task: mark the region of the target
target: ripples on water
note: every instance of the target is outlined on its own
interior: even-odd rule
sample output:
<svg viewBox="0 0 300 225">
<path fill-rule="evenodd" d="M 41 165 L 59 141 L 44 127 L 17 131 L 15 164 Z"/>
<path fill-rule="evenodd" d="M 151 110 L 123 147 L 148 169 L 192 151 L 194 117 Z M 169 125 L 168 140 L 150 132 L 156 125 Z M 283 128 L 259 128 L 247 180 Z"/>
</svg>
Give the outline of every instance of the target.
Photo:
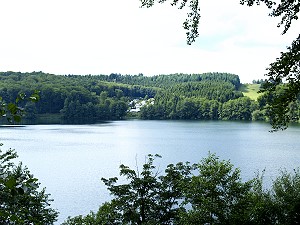
<svg viewBox="0 0 300 225">
<path fill-rule="evenodd" d="M 285 168 L 292 170 L 300 165 L 300 131 L 299 127 L 292 127 L 283 132 L 269 133 L 270 125 L 262 123 L 249 123 L 216 121 L 208 122 L 182 121 L 121 121 L 92 125 L 35 125 L 12 127 L 1 127 L 0 142 L 4 143 L 1 149 L 14 148 L 19 153 L 19 158 L 39 180 L 55 200 L 52 206 L 60 210 L 59 223 L 69 216 L 89 213 L 90 210 L 97 210 L 99 205 L 110 198 L 105 186 L 101 182 L 101 177 L 113 177 L 119 174 L 118 166 L 122 163 L 135 168 L 137 159 L 139 166 L 143 163 L 147 154 L 160 154 L 163 158 L 156 161 L 162 171 L 167 164 L 182 161 L 188 161 L 195 163 L 207 156 L 209 151 L 216 154 L 222 159 L 229 160 L 237 167 L 241 169 L 242 176 L 245 180 L 253 178 L 256 172 L 266 169 L 265 177 L 267 185 L 277 175 L 280 168 Z"/>
</svg>

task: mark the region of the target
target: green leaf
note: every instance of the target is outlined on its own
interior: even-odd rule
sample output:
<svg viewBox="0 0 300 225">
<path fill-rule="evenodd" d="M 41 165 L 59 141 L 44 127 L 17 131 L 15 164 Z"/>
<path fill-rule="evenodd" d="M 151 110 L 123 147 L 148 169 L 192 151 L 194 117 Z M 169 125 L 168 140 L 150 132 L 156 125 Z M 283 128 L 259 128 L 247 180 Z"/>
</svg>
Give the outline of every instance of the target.
<svg viewBox="0 0 300 225">
<path fill-rule="evenodd" d="M 18 221 L 18 217 L 15 215 L 11 215 L 9 219 L 12 221 L 16 221 L 14 222 Z"/>
<path fill-rule="evenodd" d="M 38 102 L 40 99 L 39 91 L 35 90 L 35 91 L 29 98 L 30 101 L 34 102 Z"/>
<path fill-rule="evenodd" d="M 25 93 L 20 93 L 16 99 L 15 103 L 16 102 L 17 103 L 22 100 L 24 100 L 26 96 Z"/>
<path fill-rule="evenodd" d="M 10 178 L 5 184 L 5 186 L 9 188 L 10 189 L 11 189 L 16 186 L 16 179 L 14 177 L 10 177 Z"/>
<path fill-rule="evenodd" d="M 27 184 L 29 184 L 37 182 L 39 180 L 36 178 L 31 178 L 27 180 L 26 183 Z"/>
<path fill-rule="evenodd" d="M 6 115 L 6 113 L 4 109 L 0 110 L 0 116 L 1 116 L 5 117 Z"/>
<path fill-rule="evenodd" d="M 14 115 L 13 118 L 15 122 L 20 122 L 21 120 L 21 116 L 19 115 Z"/>
<path fill-rule="evenodd" d="M 15 104 L 11 103 L 10 102 L 7 106 L 8 110 L 12 113 L 10 114 L 16 114 L 18 110 L 18 108 Z"/>
</svg>

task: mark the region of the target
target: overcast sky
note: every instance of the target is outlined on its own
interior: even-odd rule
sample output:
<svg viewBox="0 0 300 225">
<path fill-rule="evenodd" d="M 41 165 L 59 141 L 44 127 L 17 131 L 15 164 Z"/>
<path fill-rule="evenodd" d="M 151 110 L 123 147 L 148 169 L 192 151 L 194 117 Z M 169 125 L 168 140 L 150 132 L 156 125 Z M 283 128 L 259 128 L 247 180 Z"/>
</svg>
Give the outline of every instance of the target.
<svg viewBox="0 0 300 225">
<path fill-rule="evenodd" d="M 276 28 L 279 18 L 268 17 L 268 10 L 263 6 L 252 7 L 240 6 L 238 0 L 214 0 L 200 1 L 201 6 L 200 37 L 190 47 L 186 43 L 185 31 L 182 26 L 186 16 L 186 11 L 177 9 L 166 3 L 157 5 L 149 9 L 140 8 L 140 0 L 0 0 L 0 71 L 18 71 L 25 72 L 40 71 L 57 74 L 108 74 L 112 73 L 153 75 L 177 73 L 227 72 L 239 75 L 243 83 L 258 79 L 264 78 L 265 68 L 279 56 L 280 51 L 284 51 L 297 36 L 300 28 L 299 23 L 292 24 L 292 29 L 285 35 L 281 36 L 282 28 Z"/>
</svg>

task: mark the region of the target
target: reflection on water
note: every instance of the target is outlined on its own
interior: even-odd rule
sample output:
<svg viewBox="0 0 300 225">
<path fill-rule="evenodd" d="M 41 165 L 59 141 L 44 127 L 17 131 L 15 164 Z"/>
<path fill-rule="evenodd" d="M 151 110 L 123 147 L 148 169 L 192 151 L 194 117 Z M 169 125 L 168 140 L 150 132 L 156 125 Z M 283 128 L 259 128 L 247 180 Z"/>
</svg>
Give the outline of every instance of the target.
<svg viewBox="0 0 300 225">
<path fill-rule="evenodd" d="M 198 162 L 201 158 L 207 156 L 209 151 L 217 154 L 222 159 L 230 160 L 235 166 L 240 168 L 244 179 L 249 179 L 254 177 L 255 172 L 266 169 L 265 176 L 268 182 L 277 175 L 280 168 L 286 168 L 290 170 L 300 165 L 300 131 L 299 127 L 291 127 L 287 131 L 275 133 L 269 133 L 270 125 L 261 123 L 221 122 L 223 121 L 206 122 L 181 121 L 119 121 L 110 123 L 89 125 L 33 125 L 13 127 L 0 127 L 0 142 L 4 143 L 2 149 L 13 148 L 17 150 L 20 159 L 40 181 L 55 200 L 53 206 L 61 212 L 59 222 L 63 221 L 69 215 L 87 214 L 91 210 L 97 210 L 99 205 L 110 198 L 105 186 L 101 182 L 101 177 L 113 177 L 119 174 L 118 166 L 122 163 L 135 168 L 137 159 L 139 166 L 143 163 L 147 154 L 159 154 L 164 157 L 157 161 L 162 171 L 167 164 L 182 161 Z"/>
</svg>

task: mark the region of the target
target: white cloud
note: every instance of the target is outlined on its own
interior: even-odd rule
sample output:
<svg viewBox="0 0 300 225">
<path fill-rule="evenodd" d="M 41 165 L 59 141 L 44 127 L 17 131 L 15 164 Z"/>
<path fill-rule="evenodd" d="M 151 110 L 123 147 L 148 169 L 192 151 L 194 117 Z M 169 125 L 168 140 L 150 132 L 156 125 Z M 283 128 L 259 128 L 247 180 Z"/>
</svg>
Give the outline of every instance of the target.
<svg viewBox="0 0 300 225">
<path fill-rule="evenodd" d="M 299 29 L 295 28 L 285 36 L 280 35 L 281 29 L 275 28 L 278 20 L 267 16 L 268 12 L 264 7 L 249 8 L 245 6 L 240 6 L 235 0 L 221 1 L 206 1 L 201 2 L 200 38 L 191 46 L 186 46 L 185 33 L 181 25 L 185 18 L 185 11 L 178 10 L 168 4 L 158 5 L 148 9 L 139 9 L 139 0 L 62 0 L 41 1 L 37 0 L 12 0 L 8 1 L 0 1 L 0 20 L 2 20 L 0 42 L 0 70 L 27 71 L 41 71 L 58 74 L 109 74 L 113 72 L 125 74 L 132 74 L 143 73 L 149 75 L 181 72 L 186 73 L 197 73 L 213 71 L 237 73 L 245 83 L 254 79 L 263 78 L 264 70 L 295 37 Z"/>
</svg>

